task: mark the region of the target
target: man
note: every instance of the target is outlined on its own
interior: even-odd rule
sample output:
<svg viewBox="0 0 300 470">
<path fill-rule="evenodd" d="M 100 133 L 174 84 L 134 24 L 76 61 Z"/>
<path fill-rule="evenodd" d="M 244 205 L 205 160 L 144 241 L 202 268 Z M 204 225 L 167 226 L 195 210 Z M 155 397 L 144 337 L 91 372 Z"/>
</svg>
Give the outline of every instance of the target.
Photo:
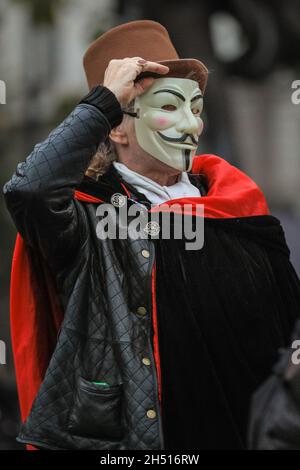
<svg viewBox="0 0 300 470">
<path fill-rule="evenodd" d="M 6 202 L 18 230 L 12 274 L 11 303 L 13 345 L 23 422 L 17 441 L 48 449 L 245 449 L 248 411 L 251 394 L 267 375 L 280 347 L 286 345 L 300 305 L 299 281 L 289 261 L 289 253 L 280 222 L 270 214 L 263 193 L 249 177 L 216 155 L 194 155 L 202 129 L 201 112 L 207 77 L 207 68 L 196 59 L 179 59 L 165 28 L 157 22 L 142 20 L 124 24 L 110 30 L 90 45 L 84 60 L 90 91 L 65 121 L 20 164 L 12 178 L 4 187 Z M 111 217 L 117 228 L 124 227 L 123 206 L 130 210 L 140 206 L 144 215 L 159 214 L 159 222 L 144 227 L 149 236 L 105 237 L 103 227 L 111 207 L 119 217 Z M 159 232 L 164 214 L 169 214 L 171 227 L 177 229 L 181 210 L 193 227 L 204 220 L 204 245 L 197 249 L 186 249 L 188 235 L 165 237 Z M 91 162 L 98 148 L 112 142 L 118 157 L 98 179 L 90 177 L 97 166 Z M 204 205 L 204 214 L 197 210 Z"/>
</svg>

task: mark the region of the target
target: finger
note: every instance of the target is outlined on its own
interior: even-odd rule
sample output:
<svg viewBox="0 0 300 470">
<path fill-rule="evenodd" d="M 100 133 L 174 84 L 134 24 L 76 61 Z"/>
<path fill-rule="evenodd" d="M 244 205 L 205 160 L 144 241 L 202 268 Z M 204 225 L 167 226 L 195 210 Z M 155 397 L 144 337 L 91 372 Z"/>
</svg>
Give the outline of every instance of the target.
<svg viewBox="0 0 300 470">
<path fill-rule="evenodd" d="M 137 66 L 138 65 L 143 65 L 143 71 L 149 71 L 159 73 L 166 73 L 169 71 L 169 67 L 159 63 L 151 61 L 147 61 L 141 57 L 137 56 L 131 58 Z"/>
<path fill-rule="evenodd" d="M 169 69 L 169 67 L 162 64 L 159 64 L 155 62 L 147 61 L 143 66 L 143 71 L 149 71 L 157 73 L 163 73 L 161 74 L 168 73 Z"/>
<path fill-rule="evenodd" d="M 142 63 L 146 62 L 146 59 L 142 59 L 144 58 L 137 56 L 135 57 L 129 58 L 135 62 L 138 61 L 144 62 Z"/>
<path fill-rule="evenodd" d="M 137 96 L 139 96 L 145 92 L 153 83 L 155 79 L 153 78 L 155 77 L 145 77 L 137 82 L 135 85 L 136 90 L 137 92 Z"/>
</svg>

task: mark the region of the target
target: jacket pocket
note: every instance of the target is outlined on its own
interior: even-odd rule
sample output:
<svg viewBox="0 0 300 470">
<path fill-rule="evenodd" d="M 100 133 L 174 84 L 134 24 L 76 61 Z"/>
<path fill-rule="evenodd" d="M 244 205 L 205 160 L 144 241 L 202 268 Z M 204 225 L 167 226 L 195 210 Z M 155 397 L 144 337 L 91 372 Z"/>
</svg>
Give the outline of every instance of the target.
<svg viewBox="0 0 300 470">
<path fill-rule="evenodd" d="M 122 419 L 123 383 L 104 387 L 80 377 L 78 383 L 75 400 L 69 417 L 68 426 L 69 431 L 76 435 L 100 439 L 121 439 L 124 434 L 124 425 Z"/>
</svg>

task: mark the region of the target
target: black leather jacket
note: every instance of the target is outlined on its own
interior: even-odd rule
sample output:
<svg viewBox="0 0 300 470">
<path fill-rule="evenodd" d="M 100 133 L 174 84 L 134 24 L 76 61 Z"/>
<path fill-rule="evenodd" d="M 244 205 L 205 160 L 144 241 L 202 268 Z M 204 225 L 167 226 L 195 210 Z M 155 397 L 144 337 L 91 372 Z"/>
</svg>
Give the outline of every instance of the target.
<svg viewBox="0 0 300 470">
<path fill-rule="evenodd" d="M 156 369 L 152 344 L 152 321 L 151 278 L 155 257 L 153 242 L 148 238 L 115 240 L 111 239 L 101 240 L 96 236 L 96 226 L 99 221 L 96 212 L 98 204 L 82 202 L 73 197 L 74 190 L 79 189 L 109 200 L 112 194 L 124 192 L 120 183 L 122 179 L 113 166 L 100 183 L 83 175 L 100 142 L 106 139 L 111 129 L 122 121 L 123 114 L 115 95 L 105 87 L 97 86 L 57 128 L 53 130 L 44 142 L 37 144 L 25 162 L 19 163 L 13 177 L 3 186 L 6 203 L 18 231 L 27 243 L 42 254 L 54 274 L 59 297 L 64 311 L 64 318 L 56 346 L 44 379 L 34 402 L 29 416 L 22 426 L 17 441 L 24 443 L 30 443 L 41 448 L 60 449 L 164 449 Z M 102 388 L 92 382 L 107 381 L 111 386 Z M 150 364 L 142 362 L 145 357 L 150 359 Z M 136 192 L 135 198 L 145 199 Z"/>
</svg>

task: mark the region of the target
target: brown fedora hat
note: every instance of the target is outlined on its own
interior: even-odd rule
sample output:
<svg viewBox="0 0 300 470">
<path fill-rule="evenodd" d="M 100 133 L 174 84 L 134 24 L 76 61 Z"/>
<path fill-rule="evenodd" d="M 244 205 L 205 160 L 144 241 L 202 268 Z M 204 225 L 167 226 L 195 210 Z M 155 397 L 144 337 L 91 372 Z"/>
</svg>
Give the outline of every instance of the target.
<svg viewBox="0 0 300 470">
<path fill-rule="evenodd" d="M 170 77 L 188 78 L 197 81 L 203 94 L 207 83 L 208 71 L 204 64 L 196 59 L 190 58 L 180 59 L 172 43 L 166 28 L 159 23 L 151 20 L 138 20 L 125 23 L 117 26 L 109 30 L 102 35 L 91 44 L 85 54 L 83 60 L 84 67 L 88 83 L 90 89 L 97 84 L 103 84 L 104 74 L 110 60 L 115 59 L 123 59 L 127 57 L 141 57 L 147 60 L 157 62 L 168 66 L 170 70 L 167 74 L 163 75 L 146 72 L 139 74 L 138 79 L 151 75 L 157 77 Z"/>
</svg>

